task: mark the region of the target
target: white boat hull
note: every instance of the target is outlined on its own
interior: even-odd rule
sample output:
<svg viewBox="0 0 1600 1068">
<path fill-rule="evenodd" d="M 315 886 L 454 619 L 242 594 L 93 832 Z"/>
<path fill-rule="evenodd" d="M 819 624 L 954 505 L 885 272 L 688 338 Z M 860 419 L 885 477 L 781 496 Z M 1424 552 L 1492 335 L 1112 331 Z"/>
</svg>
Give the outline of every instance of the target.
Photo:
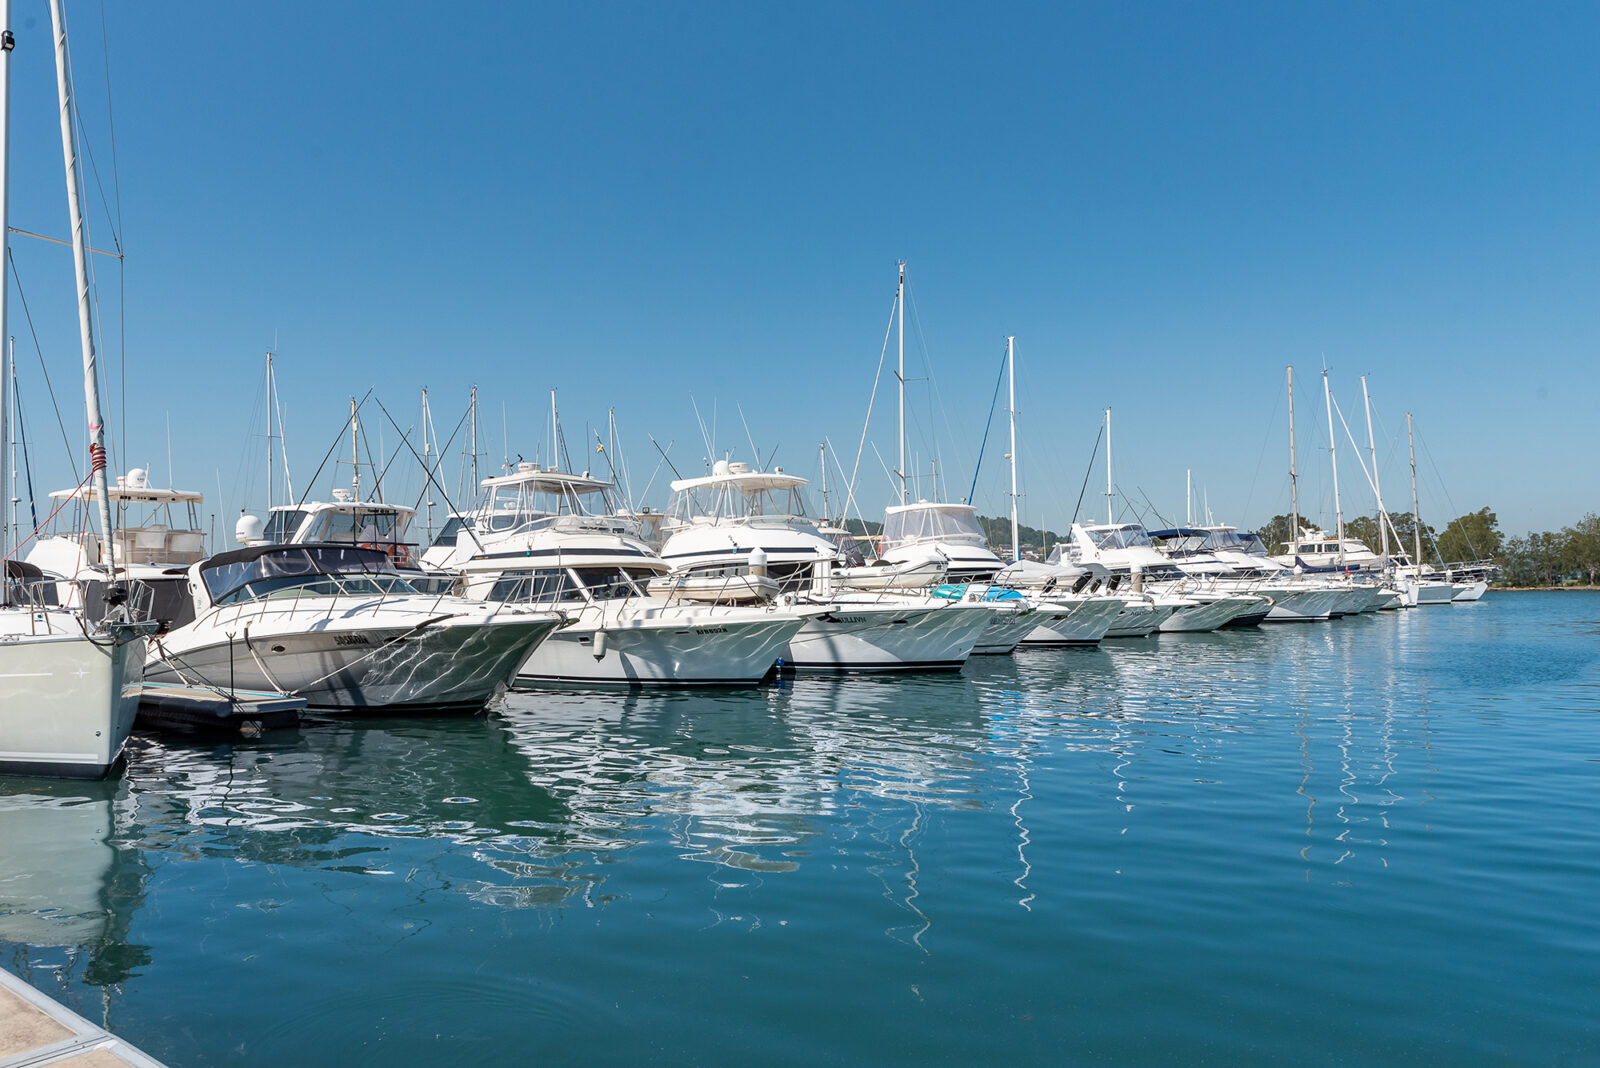
<svg viewBox="0 0 1600 1068">
<path fill-rule="evenodd" d="M 1329 620 L 1340 600 L 1341 592 L 1330 590 L 1297 591 L 1278 598 L 1267 616 L 1267 622 L 1304 622 Z"/>
<path fill-rule="evenodd" d="M 1021 642 L 1026 647 L 1042 647 L 1095 644 L 1108 635 L 1109 630 L 1120 617 L 1126 603 L 1118 598 L 1090 596 L 1076 601 L 1044 602 L 1039 605 L 1038 623 Z"/>
<path fill-rule="evenodd" d="M 454 624 L 444 621 L 422 626 L 329 625 L 343 620 L 320 620 L 294 628 L 241 627 L 232 640 L 198 642 L 182 628 L 157 640 L 155 653 L 145 671 L 147 681 L 197 684 L 230 689 L 251 689 L 290 694 L 305 699 L 311 709 L 347 712 L 476 711 L 509 686 L 531 650 L 555 630 L 560 621 L 548 615 Z"/>
<path fill-rule="evenodd" d="M 980 604 L 954 602 L 928 607 L 883 601 L 855 603 L 846 600 L 831 603 L 826 614 L 809 618 L 790 642 L 786 664 L 798 671 L 852 671 L 875 672 L 919 670 L 958 670 L 970 655 L 991 616 Z"/>
<path fill-rule="evenodd" d="M 1179 607 L 1171 616 L 1160 624 L 1159 629 L 1162 633 L 1206 632 L 1218 629 L 1237 616 L 1258 604 L 1259 600 L 1253 597 L 1219 597 L 1214 600 Z"/>
<path fill-rule="evenodd" d="M 556 682 L 614 685 L 728 685 L 760 682 L 786 654 L 790 642 L 805 621 L 803 615 L 764 612 L 755 618 L 742 618 L 732 610 L 720 616 L 704 612 L 682 619 L 615 621 L 603 626 L 583 622 L 560 631 L 533 650 L 517 674 L 518 682 Z"/>
<path fill-rule="evenodd" d="M 1154 604 L 1146 602 L 1132 602 L 1125 606 L 1105 633 L 1105 638 L 1142 637 L 1156 632 L 1180 607 L 1175 604 Z"/>
<path fill-rule="evenodd" d="M 991 612 L 991 617 L 973 650 L 973 655 L 1003 655 L 1012 652 L 1027 635 L 1035 628 L 1037 613 L 1030 605 L 1020 602 L 984 602 L 984 606 Z"/>
<path fill-rule="evenodd" d="M 1488 590 L 1488 583 L 1484 581 L 1466 583 L 1459 583 L 1454 586 L 1455 591 L 1452 600 L 1456 602 L 1470 602 L 1480 600 Z"/>
<path fill-rule="evenodd" d="M 108 773 L 121 755 L 137 714 L 147 641 L 141 636 L 117 644 L 90 642 L 73 622 L 70 630 L 43 635 L 0 635 L 0 756 L 0 772 L 78 778 L 98 778 Z"/>
</svg>

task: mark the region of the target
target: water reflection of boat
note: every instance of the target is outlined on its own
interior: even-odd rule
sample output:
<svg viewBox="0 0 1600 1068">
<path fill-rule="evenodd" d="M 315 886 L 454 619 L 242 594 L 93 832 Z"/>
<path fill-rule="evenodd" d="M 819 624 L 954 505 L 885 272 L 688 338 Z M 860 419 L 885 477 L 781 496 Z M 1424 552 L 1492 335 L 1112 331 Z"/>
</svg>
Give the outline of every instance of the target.
<svg viewBox="0 0 1600 1068">
<path fill-rule="evenodd" d="M 36 780 L 19 791 L 0 795 L 0 854 L 6 861 L 0 872 L 0 943 L 67 951 L 66 972 L 81 968 L 86 982 L 102 986 L 123 983 L 150 959 L 148 947 L 129 942 L 132 919 L 142 901 L 148 871 L 143 854 L 131 844 L 129 830 L 133 821 L 134 801 L 117 782 L 59 784 Z"/>
</svg>

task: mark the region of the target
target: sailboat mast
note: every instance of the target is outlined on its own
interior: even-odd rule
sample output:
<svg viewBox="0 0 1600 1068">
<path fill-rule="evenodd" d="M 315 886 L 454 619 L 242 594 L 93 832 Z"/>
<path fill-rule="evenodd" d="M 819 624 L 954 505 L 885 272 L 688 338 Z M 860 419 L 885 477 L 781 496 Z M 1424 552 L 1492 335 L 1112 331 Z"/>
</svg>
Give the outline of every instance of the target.
<svg viewBox="0 0 1600 1068">
<path fill-rule="evenodd" d="M 548 470 L 557 468 L 558 448 L 557 413 L 556 391 L 553 387 L 550 391 L 551 419 L 552 449 L 547 465 Z"/>
<path fill-rule="evenodd" d="M 899 505 L 907 504 L 905 445 L 905 346 L 904 323 L 905 288 L 905 264 L 902 260 L 899 265 L 899 278 L 897 292 L 898 342 L 898 365 L 897 370 L 898 392 L 898 447 Z"/>
<path fill-rule="evenodd" d="M 1420 513 L 1417 485 L 1414 443 L 1413 415 L 1407 412 L 1408 444 L 1410 456 L 1411 482 L 1413 505 L 1412 517 L 1414 534 L 1414 554 L 1412 562 L 1419 580 L 1421 576 L 1422 561 L 1420 535 L 1421 528 Z"/>
<path fill-rule="evenodd" d="M 1289 533 L 1291 551 L 1299 539 L 1299 522 L 1295 443 L 1294 418 L 1293 366 L 1287 366 L 1288 397 L 1289 449 L 1289 471 L 1291 495 L 1291 527 Z"/>
<path fill-rule="evenodd" d="M 1344 526 L 1338 485 L 1336 440 L 1332 418 L 1331 389 L 1327 370 L 1325 368 L 1322 373 L 1324 381 L 1326 406 L 1330 437 L 1330 454 L 1333 478 L 1334 499 L 1336 515 L 1336 536 L 1338 540 L 1338 553 L 1341 570 L 1345 562 L 1344 543 Z"/>
<path fill-rule="evenodd" d="M 358 438 L 359 432 L 356 400 L 352 397 L 350 402 L 351 410 L 351 421 L 352 460 L 353 474 L 352 484 L 353 490 L 353 501 L 361 501 L 359 470 L 359 447 Z"/>
<path fill-rule="evenodd" d="M 84 219 L 81 208 L 71 92 L 67 70 L 67 41 L 61 0 L 50 0 L 60 111 L 60 124 L 74 256 L 75 277 L 78 290 L 78 312 L 84 372 L 85 408 L 89 434 L 90 472 L 98 505 L 103 548 L 102 561 L 115 578 L 114 537 L 106 474 L 106 436 L 100 401 L 98 368 L 93 336 L 87 263 Z"/>
<path fill-rule="evenodd" d="M 433 538 L 432 512 L 435 504 L 432 498 L 432 482 L 433 464 L 431 460 L 432 452 L 431 413 L 429 407 L 428 392 L 426 387 L 422 387 L 421 392 L 423 447 L 423 456 L 425 472 L 425 489 L 426 527 L 427 541 L 431 545 Z"/>
<path fill-rule="evenodd" d="M 1186 469 L 1186 525 L 1193 527 L 1192 510 L 1192 469 Z"/>
<path fill-rule="evenodd" d="M 1378 514 L 1380 541 L 1380 555 L 1384 564 L 1388 564 L 1389 548 L 1387 518 L 1381 495 L 1381 486 L 1376 459 L 1375 444 L 1370 407 L 1370 400 L 1366 376 L 1362 375 L 1361 379 L 1369 442 L 1369 455 L 1372 467 L 1372 476 Z"/>
<path fill-rule="evenodd" d="M 819 443 L 819 457 L 821 464 L 821 487 L 823 514 L 823 518 L 825 522 L 832 516 L 828 503 L 827 467 L 826 452 L 826 443 Z"/>
<path fill-rule="evenodd" d="M 274 503 L 273 484 L 274 453 L 273 416 L 274 377 L 273 356 L 269 350 L 265 357 L 266 366 L 267 404 L 266 420 L 267 424 L 266 475 L 266 510 L 269 516 Z"/>
<path fill-rule="evenodd" d="M 4 359 L 0 361 L 0 447 L 12 451 L 10 456 L 0 458 L 0 499 L 6 515 L 0 517 L 0 606 L 8 603 L 9 582 L 5 570 L 10 551 L 12 504 L 11 476 L 14 459 L 10 425 L 13 345 L 8 335 L 9 249 L 9 165 L 10 57 L 15 42 L 10 27 L 10 0 L 0 0 L 0 340 L 6 343 Z"/>
<path fill-rule="evenodd" d="M 1107 477 L 1106 481 L 1107 513 L 1107 525 L 1114 524 L 1112 465 L 1111 416 L 1111 407 L 1106 407 L 1105 412 L 1105 424 L 1107 452 Z"/>
<path fill-rule="evenodd" d="M 1016 453 L 1016 422 L 1014 360 L 1014 336 L 1007 336 L 1007 362 L 1009 387 L 1010 441 L 1009 459 L 1011 474 L 1011 525 L 1012 559 L 1014 563 L 1020 561 L 1020 544 L 1018 510 L 1017 464 Z"/>
<path fill-rule="evenodd" d="M 470 497 L 475 497 L 479 491 L 478 444 L 478 391 L 475 385 L 471 388 L 469 405 L 471 416 L 470 421 L 472 454 L 470 463 L 471 481 L 469 489 Z"/>
</svg>

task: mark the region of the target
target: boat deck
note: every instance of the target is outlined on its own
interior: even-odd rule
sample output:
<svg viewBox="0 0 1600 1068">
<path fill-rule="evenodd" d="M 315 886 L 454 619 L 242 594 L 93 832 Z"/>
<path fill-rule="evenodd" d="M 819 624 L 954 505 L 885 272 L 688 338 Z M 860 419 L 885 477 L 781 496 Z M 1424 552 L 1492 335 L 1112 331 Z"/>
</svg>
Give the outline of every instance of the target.
<svg viewBox="0 0 1600 1068">
<path fill-rule="evenodd" d="M 57 1065 L 73 1068 L 120 1068 L 125 1065 L 140 1068 L 164 1068 L 160 1063 L 111 1033 L 81 1017 L 7 972 L 0 970 L 0 1068 L 30 1068 L 34 1066 Z"/>
</svg>

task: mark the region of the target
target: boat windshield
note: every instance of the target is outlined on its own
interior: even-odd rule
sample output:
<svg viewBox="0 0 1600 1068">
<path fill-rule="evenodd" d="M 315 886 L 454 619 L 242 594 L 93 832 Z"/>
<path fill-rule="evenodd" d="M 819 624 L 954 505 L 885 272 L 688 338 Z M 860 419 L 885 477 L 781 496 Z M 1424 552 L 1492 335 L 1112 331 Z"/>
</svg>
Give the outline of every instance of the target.
<svg viewBox="0 0 1600 1068">
<path fill-rule="evenodd" d="M 928 506 L 886 512 L 882 536 L 886 545 L 925 541 L 964 541 L 986 543 L 986 536 L 976 517 L 975 509 L 963 506 Z"/>
<path fill-rule="evenodd" d="M 386 553 L 362 548 L 335 546 L 287 546 L 219 554 L 201 567 L 201 576 L 214 604 L 221 605 L 279 596 L 363 596 L 412 593 L 416 592 L 398 573 Z"/>
<path fill-rule="evenodd" d="M 1097 549 L 1106 550 L 1151 547 L 1152 543 L 1143 526 L 1135 524 L 1110 527 L 1090 528 L 1087 532 L 1094 542 Z"/>
<path fill-rule="evenodd" d="M 809 507 L 802 485 L 772 485 L 770 480 L 753 479 L 747 482 L 731 481 L 695 487 L 676 492 L 669 504 L 668 515 L 689 524 L 706 521 L 736 521 L 767 518 L 774 519 L 803 518 L 809 515 Z"/>
<path fill-rule="evenodd" d="M 308 534 L 306 541 L 370 544 L 396 542 L 403 534 L 409 517 L 394 509 L 354 508 L 350 510 L 325 511 L 320 521 Z"/>
<path fill-rule="evenodd" d="M 432 543 L 432 547 L 436 548 L 440 547 L 455 548 L 458 533 L 464 528 L 472 525 L 471 519 L 459 516 L 452 515 L 445 523 Z"/>
<path fill-rule="evenodd" d="M 304 510 L 289 508 L 274 508 L 269 513 L 262 537 L 262 541 L 278 544 L 290 541 L 298 530 L 309 513 Z"/>
<path fill-rule="evenodd" d="M 1255 556 L 1266 556 L 1268 551 L 1258 535 L 1252 533 L 1236 532 L 1212 532 L 1207 539 L 1206 547 L 1213 551 L 1224 551 L 1239 552 Z"/>
<path fill-rule="evenodd" d="M 489 600 L 507 603 L 551 603 L 614 600 L 645 595 L 646 586 L 657 573 L 651 569 L 615 567 L 581 567 L 568 569 L 557 568 L 509 571 L 499 576 L 488 596 Z"/>
</svg>

